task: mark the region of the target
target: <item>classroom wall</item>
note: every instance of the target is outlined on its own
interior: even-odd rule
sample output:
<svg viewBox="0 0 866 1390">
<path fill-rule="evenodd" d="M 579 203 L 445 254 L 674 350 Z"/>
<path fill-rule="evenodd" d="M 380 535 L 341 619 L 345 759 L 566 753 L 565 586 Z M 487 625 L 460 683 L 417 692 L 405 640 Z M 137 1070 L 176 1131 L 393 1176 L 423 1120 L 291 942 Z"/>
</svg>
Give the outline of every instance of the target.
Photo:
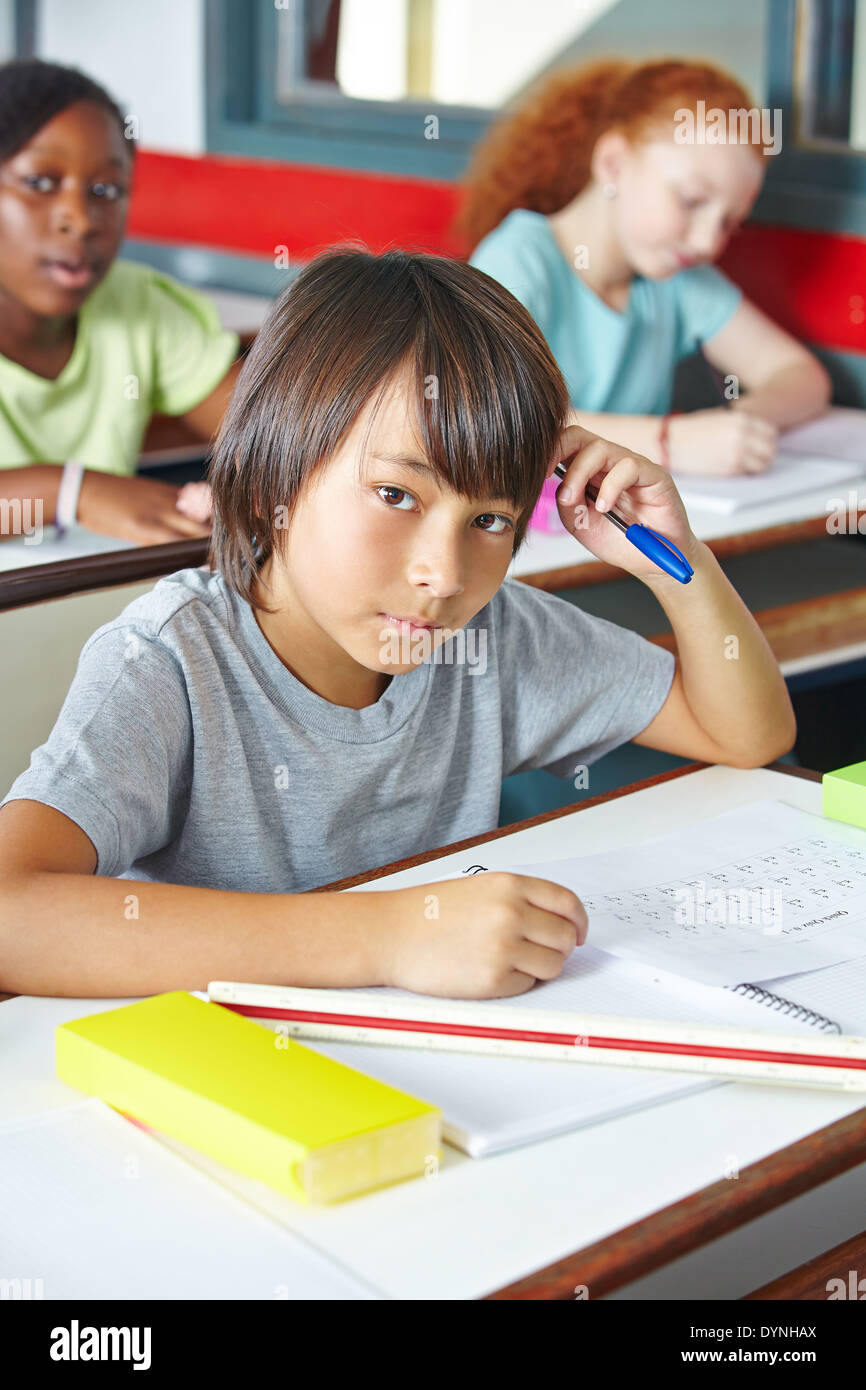
<svg viewBox="0 0 866 1390">
<path fill-rule="evenodd" d="M 138 117 L 140 142 L 148 148 L 200 154 L 205 148 L 204 0 L 101 0 L 41 0 L 37 7 L 36 54 L 45 59 L 79 67 L 106 86 L 125 112 Z"/>
<path fill-rule="evenodd" d="M 0 648 L 4 655 L 0 668 L 0 708 L 3 714 L 0 742 L 0 799 L 5 796 L 15 778 L 29 766 L 31 751 L 48 738 L 74 675 L 82 646 L 95 630 L 118 615 L 128 604 L 154 587 L 152 582 L 78 595 L 0 613 Z"/>
<path fill-rule="evenodd" d="M 457 197 L 454 183 L 370 172 L 208 155 L 205 149 L 205 0 L 74 0 L 39 0 L 35 48 L 42 56 L 78 63 L 107 84 L 127 111 L 139 117 L 142 152 L 130 220 L 128 257 L 145 260 L 202 285 L 272 294 L 274 247 L 286 246 L 293 261 L 303 261 L 337 236 L 357 236 L 375 248 L 388 244 L 418 245 L 456 255 L 461 249 L 447 230 Z M 525 25 L 525 0 L 438 0 L 432 10 L 434 43 L 432 74 L 441 100 L 465 87 L 467 70 L 477 73 L 475 100 L 494 105 L 524 72 L 613 53 L 636 59 L 675 53 L 707 57 L 737 73 L 759 102 L 766 99 L 768 0 L 728 0 L 723 8 L 678 0 L 546 0 L 533 31 L 531 50 L 513 41 Z M 733 243 L 721 265 L 760 306 L 816 351 L 830 370 L 838 403 L 862 406 L 866 403 L 866 359 L 862 329 L 862 273 L 866 242 L 858 226 L 844 236 L 826 226 L 795 228 L 768 223 L 759 212 L 757 221 Z M 15 0 L 0 0 L 0 55 L 13 39 Z M 351 0 L 359 15 L 373 15 L 381 5 L 404 6 L 408 0 Z M 182 250 L 177 264 L 160 259 L 168 243 Z M 357 32 L 372 38 L 380 27 L 366 20 Z"/>
<path fill-rule="evenodd" d="M 495 107 L 522 86 L 526 74 L 544 71 L 549 64 L 584 60 L 613 53 L 637 58 L 682 53 L 706 55 L 737 73 L 759 100 L 764 90 L 766 0 L 727 0 L 724 7 L 697 4 L 690 0 L 566 0 L 547 0 L 533 8 L 531 28 L 527 30 L 527 0 L 438 0 L 433 11 L 432 75 L 435 99 Z M 205 151 L 205 0 L 44 0 L 37 5 L 36 53 L 43 58 L 78 65 L 110 88 L 124 107 L 141 118 L 142 143 L 149 148 L 197 154 Z M 397 31 L 393 15 L 405 10 L 406 0 L 355 0 L 347 9 L 347 22 L 356 13 L 352 56 L 345 75 L 348 88 L 360 96 L 387 82 L 387 68 L 401 58 L 387 41 Z M 13 52 L 14 0 L 0 0 L 0 56 Z M 399 74 L 394 74 L 395 89 L 403 84 Z"/>
</svg>

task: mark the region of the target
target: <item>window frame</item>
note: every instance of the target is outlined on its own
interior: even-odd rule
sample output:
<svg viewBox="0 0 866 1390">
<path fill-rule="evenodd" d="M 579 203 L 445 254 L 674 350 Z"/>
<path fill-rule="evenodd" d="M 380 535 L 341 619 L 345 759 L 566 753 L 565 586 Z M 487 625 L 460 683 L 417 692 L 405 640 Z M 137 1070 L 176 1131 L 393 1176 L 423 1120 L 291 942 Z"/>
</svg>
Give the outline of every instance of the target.
<svg viewBox="0 0 866 1390">
<path fill-rule="evenodd" d="M 233 154 L 445 180 L 460 177 L 475 144 L 497 113 L 493 110 L 417 100 L 394 102 L 353 98 L 317 82 L 299 83 L 295 102 L 282 102 L 276 96 L 277 31 L 281 16 L 271 0 L 206 0 L 204 13 L 206 68 L 206 136 L 208 152 Z M 425 138 L 425 119 L 432 114 L 439 120 L 438 139 Z"/>
<path fill-rule="evenodd" d="M 205 0 L 207 116 L 207 150 L 213 152 L 451 181 L 463 175 L 473 147 L 498 113 L 493 110 L 445 105 L 432 101 L 376 102 L 316 91 L 317 83 L 301 83 L 295 104 L 280 103 L 275 95 L 276 33 L 277 13 L 272 0 Z M 783 148 L 768 160 L 767 177 L 753 219 L 861 234 L 866 223 L 866 151 L 854 151 L 836 142 L 805 139 L 799 135 L 802 49 L 808 7 L 817 0 L 768 0 L 767 106 L 782 111 Z M 434 113 L 439 119 L 439 139 L 424 140 L 424 118 Z"/>
<path fill-rule="evenodd" d="M 808 9 L 817 0 L 770 0 L 768 15 L 767 107 L 782 111 L 782 147 L 778 155 L 769 157 L 766 184 L 755 206 L 753 219 L 862 235 L 866 220 L 866 151 L 856 151 L 839 142 L 802 136 L 802 105 L 799 93 L 805 70 L 804 49 Z"/>
</svg>

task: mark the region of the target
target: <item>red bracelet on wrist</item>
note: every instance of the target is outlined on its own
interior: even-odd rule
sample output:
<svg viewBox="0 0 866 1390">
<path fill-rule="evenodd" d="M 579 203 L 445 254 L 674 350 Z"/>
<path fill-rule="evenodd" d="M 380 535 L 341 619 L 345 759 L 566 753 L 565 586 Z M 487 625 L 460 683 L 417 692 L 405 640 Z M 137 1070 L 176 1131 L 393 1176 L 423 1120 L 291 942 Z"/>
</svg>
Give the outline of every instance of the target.
<svg viewBox="0 0 866 1390">
<path fill-rule="evenodd" d="M 660 426 L 659 441 L 660 465 L 670 471 L 669 435 L 670 423 L 674 415 L 680 414 L 680 411 L 674 411 L 665 414 L 662 418 Z"/>
</svg>

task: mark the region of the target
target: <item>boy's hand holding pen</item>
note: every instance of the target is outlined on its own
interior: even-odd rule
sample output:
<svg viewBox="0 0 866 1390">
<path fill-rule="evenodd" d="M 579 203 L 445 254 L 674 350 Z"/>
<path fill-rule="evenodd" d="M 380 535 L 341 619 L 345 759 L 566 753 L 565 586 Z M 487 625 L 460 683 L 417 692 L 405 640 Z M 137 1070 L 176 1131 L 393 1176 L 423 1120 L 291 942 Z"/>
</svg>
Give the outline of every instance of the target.
<svg viewBox="0 0 866 1390">
<path fill-rule="evenodd" d="M 692 531 L 681 499 L 669 472 L 642 456 L 596 435 L 578 425 L 571 425 L 562 432 L 556 457 L 547 476 L 556 473 L 564 479 L 555 497 L 563 525 L 600 560 L 622 568 L 645 582 L 670 577 L 674 582 L 689 583 L 700 544 Z"/>
</svg>

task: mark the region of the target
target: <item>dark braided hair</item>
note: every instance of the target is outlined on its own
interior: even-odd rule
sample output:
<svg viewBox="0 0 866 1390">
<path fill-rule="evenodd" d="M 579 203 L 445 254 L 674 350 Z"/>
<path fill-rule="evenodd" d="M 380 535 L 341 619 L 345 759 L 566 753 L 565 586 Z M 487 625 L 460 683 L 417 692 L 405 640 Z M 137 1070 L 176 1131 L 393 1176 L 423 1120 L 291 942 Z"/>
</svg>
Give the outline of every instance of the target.
<svg viewBox="0 0 866 1390">
<path fill-rule="evenodd" d="M 37 59 L 17 59 L 0 66 L 0 163 L 5 162 L 20 150 L 43 126 L 68 107 L 84 99 L 97 104 L 115 118 L 131 154 L 135 152 L 135 142 L 126 135 L 126 123 L 122 112 L 104 88 L 77 69 Z"/>
</svg>

